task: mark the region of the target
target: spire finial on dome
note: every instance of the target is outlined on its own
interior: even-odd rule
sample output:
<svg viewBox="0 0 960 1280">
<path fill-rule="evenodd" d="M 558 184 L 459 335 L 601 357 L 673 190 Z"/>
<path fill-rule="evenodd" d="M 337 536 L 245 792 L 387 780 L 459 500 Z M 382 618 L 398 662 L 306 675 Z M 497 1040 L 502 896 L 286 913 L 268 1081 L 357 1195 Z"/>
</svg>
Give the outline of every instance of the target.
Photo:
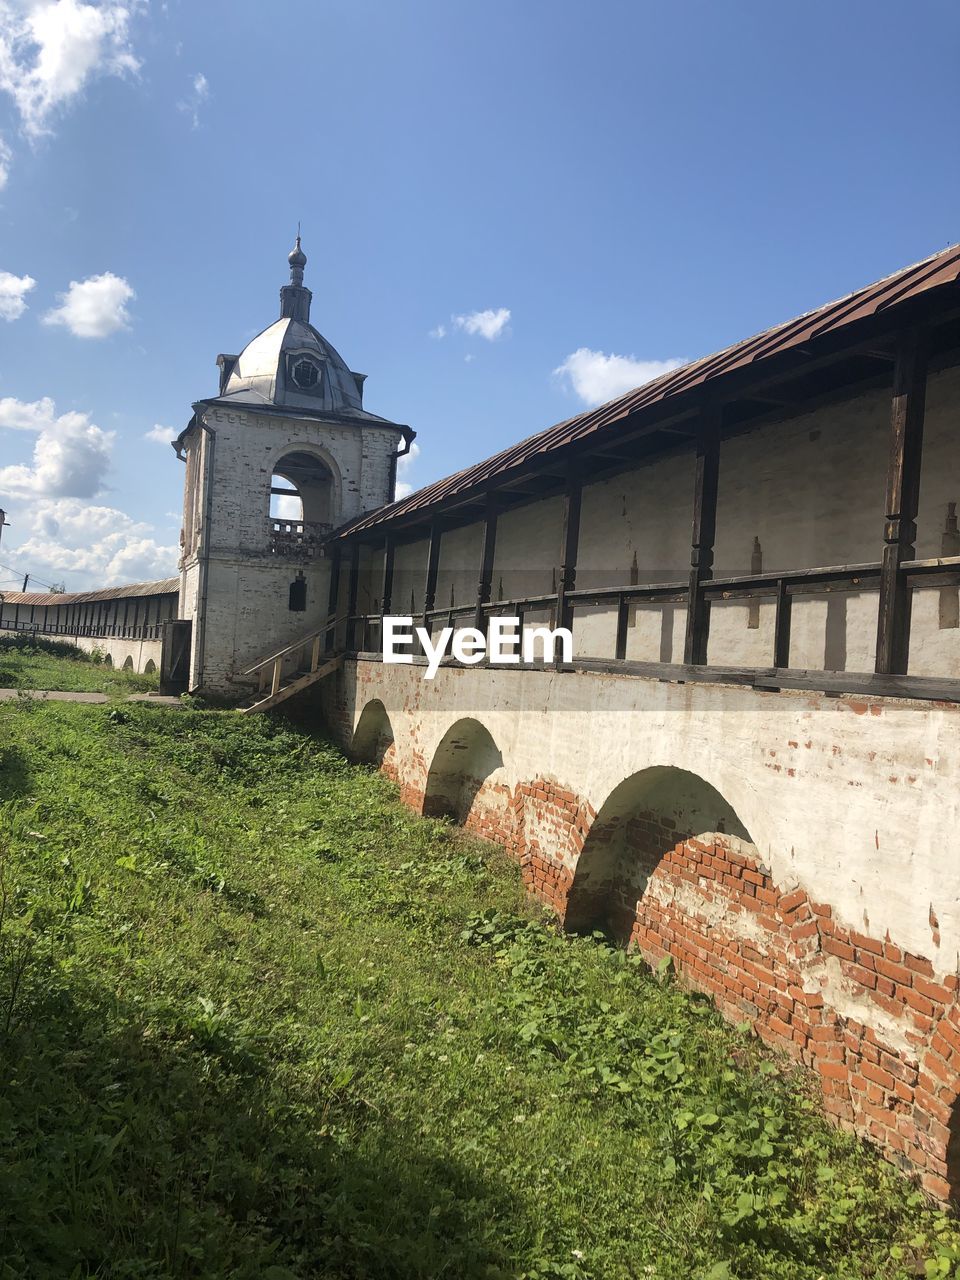
<svg viewBox="0 0 960 1280">
<path fill-rule="evenodd" d="M 307 263 L 307 258 L 301 246 L 300 224 L 298 220 L 298 225 L 295 246 L 288 256 L 288 260 L 291 270 L 291 282 L 295 285 L 302 285 L 303 277 L 303 269 Z"/>
<path fill-rule="evenodd" d="M 303 286 L 304 268 L 307 262 L 307 257 L 301 246 L 300 224 L 298 220 L 298 225 L 295 246 L 288 255 L 288 261 L 290 268 L 290 283 L 281 287 L 281 317 L 288 316 L 305 323 L 309 323 L 311 292 Z"/>
</svg>

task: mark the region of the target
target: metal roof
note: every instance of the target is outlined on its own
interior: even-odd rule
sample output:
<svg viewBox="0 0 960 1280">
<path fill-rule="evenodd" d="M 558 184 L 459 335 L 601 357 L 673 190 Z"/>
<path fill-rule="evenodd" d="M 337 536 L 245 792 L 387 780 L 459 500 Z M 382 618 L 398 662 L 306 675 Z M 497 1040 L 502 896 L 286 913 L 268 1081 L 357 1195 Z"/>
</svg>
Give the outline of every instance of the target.
<svg viewBox="0 0 960 1280">
<path fill-rule="evenodd" d="M 86 592 L 62 593 L 16 592 L 0 591 L 0 598 L 5 605 L 49 606 L 99 602 L 136 597 L 148 597 L 179 593 L 179 576 L 157 581 L 138 583 Z"/>
<path fill-rule="evenodd" d="M 960 278 L 960 245 L 954 245 L 892 275 L 794 319 L 669 372 L 605 404 L 535 434 L 489 458 L 430 485 L 401 500 L 366 515 L 337 531 L 338 538 L 419 512 L 425 513 L 444 501 L 466 493 L 495 478 L 537 458 L 544 457 L 587 436 L 620 423 L 628 417 L 726 375 L 764 361 L 889 310 L 940 286 L 955 284 Z"/>
</svg>

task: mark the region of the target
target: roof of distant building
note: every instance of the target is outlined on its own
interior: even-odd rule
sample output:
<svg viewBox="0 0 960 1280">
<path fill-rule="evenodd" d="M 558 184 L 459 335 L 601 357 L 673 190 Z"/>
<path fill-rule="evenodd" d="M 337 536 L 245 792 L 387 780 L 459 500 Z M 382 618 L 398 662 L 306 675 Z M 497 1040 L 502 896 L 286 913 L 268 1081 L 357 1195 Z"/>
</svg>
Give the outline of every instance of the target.
<svg viewBox="0 0 960 1280">
<path fill-rule="evenodd" d="M 137 583 L 85 592 L 65 592 L 61 593 L 0 591 L 0 598 L 6 605 L 50 606 L 102 602 L 118 599 L 148 597 L 178 593 L 180 584 L 179 576 L 161 580 Z"/>
</svg>

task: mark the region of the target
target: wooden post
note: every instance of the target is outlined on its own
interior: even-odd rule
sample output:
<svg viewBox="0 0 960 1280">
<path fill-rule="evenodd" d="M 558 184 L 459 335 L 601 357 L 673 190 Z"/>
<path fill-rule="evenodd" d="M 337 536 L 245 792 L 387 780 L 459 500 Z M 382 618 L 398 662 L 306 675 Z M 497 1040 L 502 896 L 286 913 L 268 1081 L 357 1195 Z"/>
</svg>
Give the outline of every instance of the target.
<svg viewBox="0 0 960 1280">
<path fill-rule="evenodd" d="M 394 536 L 388 532 L 385 536 L 383 571 L 381 595 L 381 616 L 391 613 L 395 555 L 395 543 Z"/>
<path fill-rule="evenodd" d="M 622 594 L 618 596 L 616 641 L 615 656 L 617 660 L 623 661 L 626 657 L 629 621 L 629 612 L 630 606 L 627 598 Z"/>
<path fill-rule="evenodd" d="M 703 598 L 702 583 L 712 578 L 716 519 L 720 434 L 722 411 L 720 405 L 706 404 L 703 409 L 698 431 L 691 547 L 691 559 L 684 653 L 684 663 L 688 665 L 706 665 L 709 631 L 709 603 Z"/>
<path fill-rule="evenodd" d="M 791 617 L 792 600 L 787 591 L 785 581 L 781 578 L 777 583 L 773 664 L 775 668 L 782 669 L 789 668 Z"/>
<path fill-rule="evenodd" d="M 566 595 L 575 589 L 579 544 L 582 486 L 580 477 L 572 464 L 568 469 L 563 509 L 560 574 L 557 595 L 557 626 L 572 629 L 573 621 L 573 609 Z"/>
<path fill-rule="evenodd" d="M 486 633 L 485 606 L 490 602 L 492 594 L 492 579 L 495 557 L 499 502 L 497 493 L 492 491 L 487 494 L 480 571 L 479 575 L 474 623 L 475 628 Z"/>
<path fill-rule="evenodd" d="M 902 336 L 897 347 L 892 396 L 890 450 L 887 476 L 883 551 L 881 567 L 875 671 L 879 674 L 906 674 L 908 665 L 911 607 L 911 598 L 901 566 L 903 561 L 913 559 L 917 532 L 916 521 L 919 499 L 926 378 L 926 362 L 922 339 L 918 331 L 912 330 Z"/>
<path fill-rule="evenodd" d="M 435 518 L 431 526 L 422 615 L 422 625 L 426 631 L 432 633 L 431 620 L 427 617 L 435 609 L 435 601 L 441 539 L 441 528 L 439 520 Z"/>
<path fill-rule="evenodd" d="M 328 597 L 328 617 L 336 618 L 339 597 L 340 577 L 342 557 L 341 547 L 338 541 L 333 549 Z M 336 627 L 335 622 L 327 630 L 325 637 L 325 649 L 329 652 L 335 647 L 336 639 Z"/>
<path fill-rule="evenodd" d="M 359 576 L 360 542 L 356 538 L 351 545 L 348 588 L 346 648 L 350 652 L 354 651 L 356 640 L 356 621 L 355 617 L 357 609 Z"/>
</svg>

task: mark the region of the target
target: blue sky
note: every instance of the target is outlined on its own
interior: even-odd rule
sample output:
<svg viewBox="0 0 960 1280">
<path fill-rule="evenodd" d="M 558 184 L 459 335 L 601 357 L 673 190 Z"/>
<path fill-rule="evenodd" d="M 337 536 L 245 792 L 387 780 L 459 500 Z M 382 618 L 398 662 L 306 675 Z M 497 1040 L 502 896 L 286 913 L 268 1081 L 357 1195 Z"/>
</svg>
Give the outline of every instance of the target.
<svg viewBox="0 0 960 1280">
<path fill-rule="evenodd" d="M 417 429 L 420 451 L 403 480 L 419 487 L 652 375 L 664 362 L 696 357 L 864 284 L 958 239 L 960 175 L 956 152 L 960 11 L 951 0 L 787 4 L 518 0 L 318 0 L 0 1 L 0 489 L 10 524 L 0 544 L 0 563 L 73 589 L 175 572 L 183 470 L 162 437 L 186 424 L 192 400 L 216 392 L 216 353 L 233 352 L 274 319 L 296 223 L 301 218 L 315 324 L 367 380 L 366 406 Z M 0 590 L 17 579 L 0 568 Z"/>
</svg>

